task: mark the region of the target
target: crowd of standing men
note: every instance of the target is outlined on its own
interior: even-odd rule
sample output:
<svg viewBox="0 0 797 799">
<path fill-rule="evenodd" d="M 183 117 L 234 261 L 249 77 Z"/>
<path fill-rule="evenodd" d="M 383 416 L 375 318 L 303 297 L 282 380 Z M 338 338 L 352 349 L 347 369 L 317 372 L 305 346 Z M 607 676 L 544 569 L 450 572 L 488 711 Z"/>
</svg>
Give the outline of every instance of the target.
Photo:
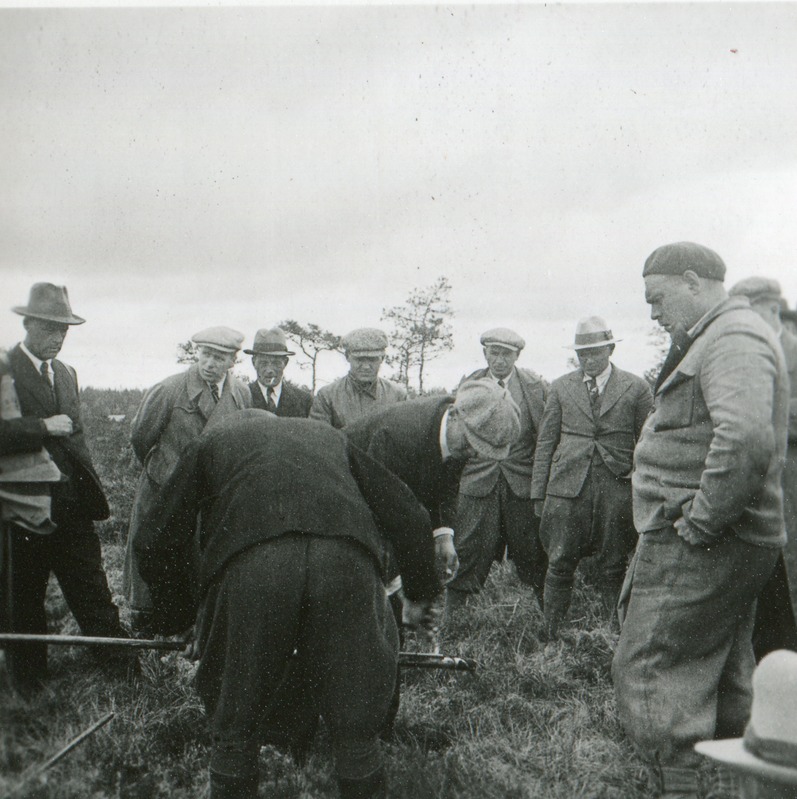
<svg viewBox="0 0 797 799">
<path fill-rule="evenodd" d="M 267 743 L 286 748 L 302 760 L 321 716 L 330 731 L 341 797 L 382 797 L 388 794 L 378 739 L 388 729 L 398 705 L 397 656 L 402 625 L 432 636 L 437 624 L 435 600 L 445 590 L 444 626 L 483 588 L 493 561 L 510 558 L 544 614 L 544 640 L 562 635 L 579 562 L 593 555 L 589 573 L 609 623 L 621 627 L 612 669 L 620 722 L 652 773 L 652 794 L 673 799 L 750 796 L 728 759 L 704 760 L 694 747 L 701 740 L 749 738 L 755 655 L 797 645 L 793 599 L 797 591 L 797 338 L 782 325 L 780 288 L 773 280 L 750 278 L 725 291 L 723 259 L 704 246 L 683 242 L 659 247 L 643 264 L 645 299 L 673 342 L 654 387 L 611 363 L 617 340 L 605 320 L 595 315 L 579 320 L 572 345 L 579 367 L 549 384 L 517 363 L 526 343 L 516 331 L 495 327 L 480 336 L 486 365 L 463 378 L 453 395 L 408 399 L 404 388 L 379 376 L 388 341 L 380 329 L 358 328 L 342 340 L 350 373 L 312 395 L 282 379 L 292 352 L 279 328 L 258 330 L 249 353 L 258 378 L 246 386 L 231 371 L 245 336 L 227 327 L 211 327 L 193 335 L 198 362 L 147 391 L 132 423 L 132 446 L 143 467 L 130 520 L 124 579 L 135 634 L 173 634 L 195 625 L 199 663 L 196 682 L 214 733 L 209 780 L 213 799 L 256 796 L 258 747 Z M 124 636 L 105 578 L 93 521 L 109 515 L 83 439 L 75 371 L 56 359 L 69 326 L 79 324 L 63 287 L 36 283 L 27 305 L 18 307 L 27 335 L 5 360 L 0 437 L 5 626 L 18 633 L 45 633 L 44 586 L 53 571 L 84 633 Z M 34 691 L 46 675 L 46 649 L 40 644 L 14 644 L 5 654 L 11 680 L 22 692 Z M 757 745 L 748 752 L 757 766 L 776 761 L 755 790 L 768 797 L 797 776 L 797 751 Z M 103 667 L 136 670 L 129 656 L 110 650 Z"/>
</svg>

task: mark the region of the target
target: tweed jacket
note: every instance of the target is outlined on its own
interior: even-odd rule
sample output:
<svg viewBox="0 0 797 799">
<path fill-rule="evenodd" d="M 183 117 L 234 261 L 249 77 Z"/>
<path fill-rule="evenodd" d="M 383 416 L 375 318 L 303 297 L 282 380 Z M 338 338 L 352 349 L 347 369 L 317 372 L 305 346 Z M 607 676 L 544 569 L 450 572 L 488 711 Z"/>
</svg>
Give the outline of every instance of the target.
<svg viewBox="0 0 797 799">
<path fill-rule="evenodd" d="M 277 417 L 293 417 L 306 418 L 309 414 L 313 399 L 310 393 L 288 382 L 283 379 L 279 402 L 276 411 Z M 267 402 L 258 383 L 255 379 L 249 384 L 252 400 L 251 407 L 268 411 Z"/>
<path fill-rule="evenodd" d="M 406 484 L 428 511 L 434 527 L 454 527 L 458 484 L 464 461 L 452 459 L 443 462 L 440 446 L 440 427 L 443 415 L 454 401 L 452 396 L 437 396 L 409 400 L 372 413 L 348 426 L 342 430 L 354 445 L 383 465 Z"/>
<path fill-rule="evenodd" d="M 718 304 L 700 320 L 687 353 L 660 386 L 655 396 L 655 409 L 647 421 L 635 453 L 633 484 L 634 520 L 639 533 L 663 528 L 682 517 L 706 538 L 715 538 L 730 530 L 750 544 L 781 547 L 785 542 L 781 480 L 787 440 L 789 385 L 784 355 L 775 333 L 748 305 L 746 298 L 729 298 Z"/>
<path fill-rule="evenodd" d="M 214 402 L 207 384 L 200 377 L 197 364 L 193 364 L 187 371 L 172 376 L 157 384 L 146 393 L 132 423 L 131 442 L 136 455 L 145 468 L 148 478 L 157 486 L 166 482 L 174 469 L 183 450 L 200 435 L 208 424 L 215 423 L 231 413 L 251 406 L 251 395 L 244 384 L 228 373 L 218 404 Z"/>
<path fill-rule="evenodd" d="M 501 461 L 476 457 L 468 461 L 463 471 L 460 486 L 460 492 L 470 496 L 485 497 L 496 487 L 499 475 L 503 475 L 516 497 L 529 498 L 535 448 L 539 426 L 542 419 L 548 391 L 545 382 L 531 370 L 515 367 L 511 377 L 508 389 L 521 410 L 521 430 L 519 440 L 511 447 L 508 457 Z M 484 367 L 463 378 L 460 384 L 466 380 L 486 377 L 490 371 Z"/>
<path fill-rule="evenodd" d="M 791 446 L 797 445 L 797 337 L 783 326 L 780 333 L 780 342 L 784 353 L 790 386 L 789 419 L 789 442 Z"/>
<path fill-rule="evenodd" d="M 192 606 L 199 602 L 216 576 L 236 554 L 269 539 L 289 533 L 353 539 L 373 555 L 375 569 L 380 567 L 384 534 L 391 541 L 403 573 L 405 591 L 411 599 L 431 599 L 439 592 L 429 516 L 407 487 L 390 472 L 349 443 L 343 434 L 322 423 L 296 418 L 279 419 L 259 409 L 250 409 L 227 419 L 207 430 L 187 449 L 177 469 L 160 494 L 135 546 L 144 578 L 149 582 L 158 619 L 166 621 L 181 612 L 191 622 Z M 195 522 L 198 513 L 203 517 L 198 568 L 193 558 Z"/>
<path fill-rule="evenodd" d="M 613 366 L 603 393 L 598 414 L 593 413 L 582 370 L 578 369 L 559 378 L 552 383 L 537 440 L 531 489 L 531 499 L 542 500 L 548 495 L 569 498 L 578 496 L 588 475 L 595 453 L 617 478 L 630 478 L 633 451 L 653 402 L 651 390 L 646 380 Z"/>
<path fill-rule="evenodd" d="M 18 344 L 8 355 L 23 418 L 45 419 L 58 414 L 67 414 L 73 422 L 73 433 L 62 438 L 42 435 L 41 442 L 67 480 L 52 486 L 54 516 L 69 514 L 93 520 L 107 519 L 110 512 L 102 486 L 94 468 L 85 439 L 81 417 L 78 383 L 75 370 L 59 360 L 53 359 L 54 392 Z M 14 420 L 7 423 L 14 428 Z"/>
<path fill-rule="evenodd" d="M 408 398 L 404 386 L 383 378 L 377 378 L 373 391 L 362 389 L 349 374 L 319 389 L 314 398 L 309 418 L 328 423 L 339 430 L 370 413 Z"/>
</svg>

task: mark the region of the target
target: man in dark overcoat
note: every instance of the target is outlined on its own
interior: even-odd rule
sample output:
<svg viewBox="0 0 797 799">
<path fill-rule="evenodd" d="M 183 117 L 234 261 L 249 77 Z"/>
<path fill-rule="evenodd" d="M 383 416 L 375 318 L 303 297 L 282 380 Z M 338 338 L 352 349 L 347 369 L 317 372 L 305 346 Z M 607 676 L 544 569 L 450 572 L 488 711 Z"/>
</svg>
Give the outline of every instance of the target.
<svg viewBox="0 0 797 799">
<path fill-rule="evenodd" d="M 485 380 L 506 391 L 519 409 L 520 433 L 507 454 L 483 451 L 467 461 L 460 481 L 457 519 L 460 568 L 456 578 L 448 584 L 446 594 L 447 610 L 451 611 L 466 601 L 469 595 L 478 593 L 484 584 L 494 561 L 503 559 L 505 551 L 513 561 L 521 582 L 531 587 L 541 606 L 547 561 L 539 536 L 539 524 L 529 497 L 535 446 L 546 400 L 547 388 L 542 379 L 530 369 L 518 367 L 516 363 L 525 345 L 525 339 L 509 328 L 494 328 L 483 333 L 480 339 L 487 366 L 472 373 L 463 380 Z"/>
<path fill-rule="evenodd" d="M 136 546 L 153 595 L 156 629 L 169 634 L 191 622 L 198 600 L 197 639 L 200 658 L 196 685 L 210 718 L 213 740 L 210 769 L 211 799 L 248 799 L 257 795 L 257 758 L 260 742 L 259 729 L 289 673 L 301 673 L 307 701 L 296 711 L 324 717 L 332 742 L 341 797 L 386 797 L 385 777 L 378 740 L 393 695 L 399 640 L 384 588 L 381 567 L 384 534 L 391 541 L 404 578 L 405 621 L 412 626 L 432 626 L 431 604 L 438 592 L 429 516 L 403 483 L 327 424 L 296 418 L 281 419 L 253 408 L 206 431 L 186 453 Z M 195 520 L 201 511 L 199 574 L 191 570 Z"/>
<path fill-rule="evenodd" d="M 245 384 L 234 376 L 231 371 L 243 341 L 243 334 L 224 326 L 214 326 L 198 332 L 190 339 L 196 347 L 198 361 L 183 372 L 170 376 L 150 389 L 143 398 L 131 425 L 131 442 L 136 456 L 143 467 L 130 517 L 123 577 L 123 587 L 132 611 L 131 622 L 134 629 L 147 635 L 151 609 L 151 601 L 146 583 L 140 576 L 134 548 L 135 541 L 161 487 L 166 483 L 176 467 L 182 453 L 206 428 L 251 405 L 251 395 Z"/>
<path fill-rule="evenodd" d="M 306 418 L 309 414 L 313 399 L 309 392 L 296 386 L 284 379 L 283 374 L 289 360 L 295 353 L 288 350 L 286 336 L 280 328 L 262 329 L 256 332 L 252 349 L 244 349 L 245 353 L 252 355 L 252 362 L 258 378 L 249 384 L 252 397 L 252 407 L 270 411 L 280 417 L 295 417 Z"/>
<path fill-rule="evenodd" d="M 27 336 L 7 354 L 22 417 L 4 420 L 0 433 L 4 440 L 0 450 L 11 451 L 21 446 L 32 453 L 44 447 L 62 475 L 60 482 L 49 484 L 51 524 L 34 526 L 19 519 L 7 525 L 11 554 L 10 626 L 13 632 L 46 634 L 45 595 L 50 574 L 54 572 L 68 605 L 85 635 L 125 638 L 103 568 L 100 543 L 93 522 L 108 518 L 110 511 L 83 434 L 76 370 L 57 359 L 70 326 L 83 324 L 85 320 L 73 314 L 65 287 L 41 282 L 32 287 L 27 305 L 13 308 L 22 317 Z M 6 651 L 12 682 L 24 692 L 36 690 L 47 673 L 47 647 L 41 644 L 16 644 Z M 39 493 L 41 485 L 31 484 L 32 493 Z"/>
<path fill-rule="evenodd" d="M 630 477 L 634 447 L 653 404 L 651 389 L 645 380 L 615 367 L 610 360 L 616 341 L 603 318 L 595 316 L 581 320 L 577 326 L 574 347 L 580 368 L 553 381 L 538 434 L 531 488 L 536 511 L 541 517 L 540 533 L 549 560 L 545 583 L 545 616 L 548 633 L 555 637 L 569 609 L 575 573 L 581 559 L 597 553 L 597 584 L 608 618 L 614 619 L 615 608 L 629 557 L 637 540 L 632 517 Z"/>
</svg>

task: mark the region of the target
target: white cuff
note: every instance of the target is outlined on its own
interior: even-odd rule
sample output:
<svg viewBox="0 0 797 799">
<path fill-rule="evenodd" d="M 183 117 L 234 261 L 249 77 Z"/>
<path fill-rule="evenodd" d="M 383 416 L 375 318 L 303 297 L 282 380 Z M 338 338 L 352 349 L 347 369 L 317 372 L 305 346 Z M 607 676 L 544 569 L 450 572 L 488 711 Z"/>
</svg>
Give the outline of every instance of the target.
<svg viewBox="0 0 797 799">
<path fill-rule="evenodd" d="M 449 527 L 441 527 L 433 530 L 433 537 L 436 539 L 442 536 L 449 535 L 453 538 L 454 536 L 454 530 Z"/>
</svg>

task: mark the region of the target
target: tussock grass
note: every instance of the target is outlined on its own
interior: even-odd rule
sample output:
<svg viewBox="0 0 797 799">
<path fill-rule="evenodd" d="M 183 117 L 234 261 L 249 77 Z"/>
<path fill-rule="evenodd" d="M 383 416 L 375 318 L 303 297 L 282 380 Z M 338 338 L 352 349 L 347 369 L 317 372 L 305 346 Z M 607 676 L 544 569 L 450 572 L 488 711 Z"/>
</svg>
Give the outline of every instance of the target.
<svg viewBox="0 0 797 799">
<path fill-rule="evenodd" d="M 528 589 L 519 584 L 509 563 L 495 567 L 486 587 L 442 632 L 442 651 L 478 660 L 481 668 L 474 674 L 407 669 L 403 679 L 402 704 L 392 740 L 384 745 L 392 799 L 636 799 L 646 796 L 641 765 L 617 725 L 609 668 L 617 636 L 599 619 L 597 599 L 585 584 L 577 585 L 569 629 L 560 641 L 546 642 L 542 634 L 542 617 Z M 0 666 L 0 797 L 31 799 L 193 799 L 206 796 L 209 739 L 202 707 L 191 686 L 192 666 L 176 654 L 146 653 L 142 658 L 142 678 L 134 684 L 109 679 L 96 669 L 89 653 L 80 649 L 51 647 L 51 678 L 44 693 L 28 703 L 10 692 Z M 114 517 L 100 527 L 109 582 L 119 602 L 126 524 L 138 474 L 128 443 L 130 408 L 135 398 L 85 394 L 88 433 L 98 469 L 108 490 Z M 261 750 L 261 797 L 272 799 L 323 799 L 337 797 L 329 740 L 322 726 L 304 769 L 271 747 Z M 32 770 L 110 710 L 117 714 L 111 722 L 44 775 L 35 775 Z M 78 632 L 55 585 L 48 591 L 48 611 L 53 631 Z M 107 420 L 107 413 L 129 413 L 124 423 Z M 406 649 L 417 648 L 410 637 Z"/>
</svg>

